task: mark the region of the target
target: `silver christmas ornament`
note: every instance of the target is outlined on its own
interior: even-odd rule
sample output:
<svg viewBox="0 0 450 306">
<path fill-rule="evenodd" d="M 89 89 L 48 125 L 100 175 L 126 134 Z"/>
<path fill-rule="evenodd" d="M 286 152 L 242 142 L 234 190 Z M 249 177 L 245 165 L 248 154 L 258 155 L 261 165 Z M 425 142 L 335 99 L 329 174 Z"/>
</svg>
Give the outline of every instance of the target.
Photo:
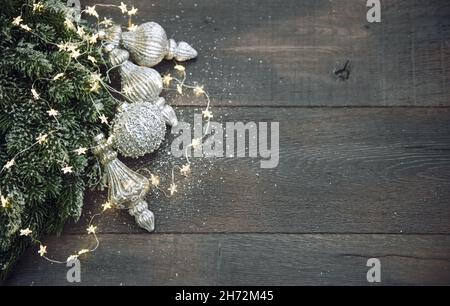
<svg viewBox="0 0 450 306">
<path fill-rule="evenodd" d="M 125 50 L 118 48 L 116 48 L 112 45 L 108 45 L 105 47 L 105 51 L 110 53 L 109 54 L 109 60 L 112 66 L 117 66 L 123 63 L 128 60 L 129 60 L 129 52 Z"/>
<path fill-rule="evenodd" d="M 108 200 L 119 207 L 127 208 L 130 215 L 134 216 L 138 225 L 151 233 L 155 228 L 154 214 L 148 208 L 147 202 L 143 199 L 149 190 L 150 186 L 149 182 L 147 178 L 133 171 L 124 165 L 121 161 L 117 159 L 117 153 L 112 150 L 110 142 L 106 140 L 104 134 L 99 134 L 94 139 L 96 144 L 95 149 L 95 154 L 99 157 L 101 162 L 104 167 L 108 182 Z"/>
<path fill-rule="evenodd" d="M 166 130 L 164 118 L 158 106 L 152 104 L 148 102 L 140 103 L 123 103 L 120 108 L 113 122 L 112 131 L 112 140 L 117 150 L 124 156 L 136 158 L 152 152 L 158 149 L 164 138 Z"/>
<path fill-rule="evenodd" d="M 121 83 L 124 94 L 134 102 L 150 101 L 151 102 L 156 101 L 163 89 L 163 85 L 161 75 L 155 70 L 151 68 L 139 66 L 128 60 L 129 56 L 128 51 L 117 48 L 110 51 L 110 61 L 113 66 L 119 66 L 122 81 Z"/>
<path fill-rule="evenodd" d="M 155 69 L 138 66 L 129 61 L 125 61 L 120 67 L 120 72 L 122 79 L 122 88 L 126 96 L 128 96 L 133 102 L 149 101 L 153 101 L 157 99 L 162 91 L 163 85 L 161 76 Z"/>
<path fill-rule="evenodd" d="M 118 47 L 121 41 L 122 35 L 122 29 L 120 25 L 114 25 L 110 27 L 105 29 L 99 30 L 98 34 L 100 39 L 101 39 L 108 44 L 109 44 L 115 47 Z"/>
<path fill-rule="evenodd" d="M 173 108 L 169 105 L 167 105 L 165 100 L 163 97 L 159 97 L 155 104 L 159 109 L 164 120 L 166 124 L 172 127 L 174 127 L 178 125 L 178 120 L 175 112 Z"/>
<path fill-rule="evenodd" d="M 161 62 L 163 58 L 170 59 L 174 58 L 178 61 L 183 61 L 195 58 L 197 55 L 197 51 L 185 42 L 176 43 L 173 39 L 168 40 L 165 30 L 158 24 L 154 22 L 147 22 L 137 27 L 135 31 L 122 33 L 122 46 L 129 51 L 133 59 L 137 64 L 148 67 L 152 67 Z"/>
</svg>

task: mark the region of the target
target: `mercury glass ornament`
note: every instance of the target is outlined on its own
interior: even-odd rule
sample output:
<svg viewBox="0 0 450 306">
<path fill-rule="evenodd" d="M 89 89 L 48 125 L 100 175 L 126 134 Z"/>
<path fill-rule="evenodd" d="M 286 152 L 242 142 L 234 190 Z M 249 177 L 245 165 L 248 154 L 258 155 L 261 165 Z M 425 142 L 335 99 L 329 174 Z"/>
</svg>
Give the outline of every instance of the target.
<svg viewBox="0 0 450 306">
<path fill-rule="evenodd" d="M 122 46 L 129 51 L 134 61 L 139 65 L 148 67 L 152 67 L 161 62 L 164 58 L 169 59 L 175 58 L 178 61 L 184 61 L 195 58 L 197 55 L 197 51 L 185 42 L 176 43 L 173 39 L 168 40 L 165 30 L 158 24 L 154 22 L 147 22 L 137 27 L 136 31 L 126 32 L 122 33 Z"/>
<path fill-rule="evenodd" d="M 104 29 L 103 29 L 98 32 L 99 38 L 101 39 L 108 44 L 110 44 L 114 46 L 114 47 L 118 47 L 121 41 L 122 35 L 122 29 L 120 25 L 114 25 L 108 28 Z"/>
<path fill-rule="evenodd" d="M 139 102 L 148 101 L 152 102 L 156 101 L 163 89 L 163 85 L 161 75 L 154 69 L 136 65 L 128 60 L 129 56 L 128 51 L 117 48 L 113 48 L 109 53 L 110 63 L 114 66 L 119 66 L 122 83 L 122 90 L 126 96 L 134 102 Z M 107 45 L 106 51 L 112 48 L 111 45 Z"/>
<path fill-rule="evenodd" d="M 169 105 L 167 105 L 165 100 L 163 97 L 159 97 L 155 104 L 159 109 L 164 120 L 166 124 L 172 127 L 176 127 L 178 124 L 178 120 L 175 112 L 173 108 Z"/>
<path fill-rule="evenodd" d="M 155 101 L 159 96 L 163 89 L 163 85 L 161 76 L 155 69 L 138 66 L 129 61 L 125 61 L 120 67 L 120 72 L 122 79 L 122 90 L 124 91 L 125 95 L 135 102 L 148 101 Z"/>
<path fill-rule="evenodd" d="M 164 138 L 166 130 L 164 118 L 158 106 L 148 102 L 136 103 L 125 103 L 121 105 L 117 114 L 113 122 L 112 131 L 112 140 L 117 150 L 124 156 L 136 158 L 152 152 L 158 149 Z"/>
<path fill-rule="evenodd" d="M 99 157 L 104 169 L 108 182 L 108 200 L 112 203 L 118 206 L 127 208 L 130 215 L 134 216 L 138 225 L 150 232 L 154 231 L 155 224 L 154 219 L 154 215 L 148 208 L 148 204 L 143 198 L 148 193 L 150 186 L 149 182 L 147 178 L 133 171 L 126 166 L 117 158 L 117 153 L 111 149 L 111 142 L 106 140 L 104 134 L 99 134 L 94 139 L 95 145 L 95 154 Z"/>
</svg>

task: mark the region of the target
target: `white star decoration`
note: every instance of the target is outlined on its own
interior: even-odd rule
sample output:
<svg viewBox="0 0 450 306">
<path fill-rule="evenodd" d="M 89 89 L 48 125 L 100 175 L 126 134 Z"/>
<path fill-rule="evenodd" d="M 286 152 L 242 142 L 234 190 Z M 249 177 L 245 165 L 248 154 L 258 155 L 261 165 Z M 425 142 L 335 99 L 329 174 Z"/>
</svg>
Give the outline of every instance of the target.
<svg viewBox="0 0 450 306">
<path fill-rule="evenodd" d="M 186 164 L 182 166 L 180 170 L 180 173 L 185 176 L 189 176 L 188 175 L 190 172 L 190 164 Z"/>
<path fill-rule="evenodd" d="M 47 142 L 48 135 L 46 134 L 42 134 L 40 133 L 38 137 L 37 136 L 36 140 L 39 144 L 43 144 L 43 143 Z"/>
<path fill-rule="evenodd" d="M 73 167 L 71 166 L 66 166 L 62 168 L 61 171 L 63 171 L 64 174 L 71 173 L 73 172 Z"/>
<path fill-rule="evenodd" d="M 196 86 L 193 90 L 196 96 L 199 96 L 205 93 L 204 88 L 203 86 Z"/>
<path fill-rule="evenodd" d="M 108 119 L 103 113 L 100 117 L 99 115 L 99 119 L 101 120 L 101 123 L 108 124 Z"/>
<path fill-rule="evenodd" d="M 194 149 L 198 148 L 201 144 L 201 140 L 197 138 L 195 138 L 193 139 L 191 144 Z"/>
<path fill-rule="evenodd" d="M 88 149 L 84 147 L 79 147 L 79 148 L 74 150 L 74 153 L 75 151 L 78 155 L 82 155 L 86 154 L 86 153 Z"/>
<path fill-rule="evenodd" d="M 169 190 L 171 197 L 176 191 L 177 193 L 177 185 L 175 183 L 171 183 L 169 189 L 168 187 L 168 192 Z"/>
<path fill-rule="evenodd" d="M 122 2 L 121 3 L 120 7 L 119 5 L 119 9 L 120 9 L 122 13 L 127 13 L 127 5 Z"/>
<path fill-rule="evenodd" d="M 20 236 L 28 236 L 33 232 L 28 228 L 24 229 L 21 229 L 20 232 Z"/>
<path fill-rule="evenodd" d="M 12 24 L 16 26 L 19 26 L 23 20 L 22 17 L 23 16 L 17 16 L 17 17 L 13 19 Z"/>
<path fill-rule="evenodd" d="M 38 252 L 42 258 L 47 252 L 47 246 L 40 245 L 40 248 Z"/>
<path fill-rule="evenodd" d="M 4 168 L 8 169 L 12 167 L 15 163 L 15 161 L 16 160 L 12 159 L 6 163 L 4 167 Z"/>
<path fill-rule="evenodd" d="M 95 4 L 94 6 L 86 6 L 86 10 L 85 11 L 88 15 L 95 16 L 97 19 L 99 16 L 95 8 Z"/>
<path fill-rule="evenodd" d="M 173 79 L 171 75 L 169 74 L 165 75 L 164 75 L 162 80 L 165 87 L 166 85 L 166 87 L 170 86 L 170 84 Z"/>
<path fill-rule="evenodd" d="M 151 184 L 156 187 L 160 184 L 160 180 L 159 177 L 152 174 L 151 175 Z"/>
<path fill-rule="evenodd" d="M 92 225 L 90 225 L 87 229 L 88 234 L 95 234 L 96 232 L 97 227 Z"/>
<path fill-rule="evenodd" d="M 10 202 L 8 197 L 5 198 L 2 194 L 1 197 L 1 206 L 4 208 L 8 207 L 9 203 Z"/>
<path fill-rule="evenodd" d="M 213 118 L 213 116 L 211 112 L 210 113 L 209 109 L 205 109 L 207 110 L 202 111 L 203 117 L 207 119 L 209 119 Z"/>
<path fill-rule="evenodd" d="M 103 204 L 102 205 L 103 211 L 105 211 L 112 208 L 112 206 L 111 202 L 107 202 Z"/>
<path fill-rule="evenodd" d="M 47 115 L 55 117 L 60 113 L 58 111 L 52 108 L 46 112 L 49 114 Z"/>
<path fill-rule="evenodd" d="M 138 10 L 138 9 L 133 6 L 131 10 L 128 11 L 128 14 L 129 16 L 136 15 L 136 14 Z"/>
</svg>

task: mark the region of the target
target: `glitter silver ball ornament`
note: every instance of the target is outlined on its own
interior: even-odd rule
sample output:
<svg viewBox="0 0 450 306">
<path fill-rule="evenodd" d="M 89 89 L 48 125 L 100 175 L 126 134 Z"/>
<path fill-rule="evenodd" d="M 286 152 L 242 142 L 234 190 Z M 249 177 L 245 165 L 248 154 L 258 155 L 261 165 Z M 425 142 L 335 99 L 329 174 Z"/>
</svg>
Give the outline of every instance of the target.
<svg viewBox="0 0 450 306">
<path fill-rule="evenodd" d="M 147 102 L 140 102 L 136 103 L 123 103 L 113 122 L 112 133 L 113 141 L 116 148 L 123 156 L 136 158 L 152 152 L 159 148 L 164 138 L 166 130 L 166 124 L 159 108 L 151 103 Z"/>
</svg>

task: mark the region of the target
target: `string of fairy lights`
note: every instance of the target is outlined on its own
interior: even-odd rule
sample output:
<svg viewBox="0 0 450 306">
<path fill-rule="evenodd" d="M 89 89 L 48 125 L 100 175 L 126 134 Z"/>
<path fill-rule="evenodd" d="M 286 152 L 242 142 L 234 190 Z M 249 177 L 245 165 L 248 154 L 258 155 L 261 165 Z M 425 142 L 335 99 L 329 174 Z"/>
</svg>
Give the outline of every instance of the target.
<svg viewBox="0 0 450 306">
<path fill-rule="evenodd" d="M 24 4 L 21 9 L 21 14 L 12 20 L 12 25 L 37 37 L 46 43 L 56 46 L 60 52 L 66 52 L 69 56 L 68 62 L 63 70 L 48 78 L 43 78 L 34 81 L 31 85 L 30 91 L 33 101 L 45 103 L 48 107 L 47 115 L 56 122 L 56 128 L 49 131 L 41 131 L 31 145 L 15 154 L 0 170 L 0 175 L 5 171 L 9 171 L 13 167 L 21 167 L 17 162 L 19 156 L 37 146 L 45 146 L 49 138 L 61 144 L 55 133 L 60 128 L 58 118 L 62 110 L 58 110 L 52 107 L 51 103 L 43 98 L 36 88 L 35 83 L 42 80 L 57 81 L 66 78 L 66 71 L 73 60 L 81 67 L 90 74 L 88 91 L 95 93 L 103 88 L 118 104 L 123 103 L 112 94 L 114 93 L 123 98 L 133 102 L 128 95 L 128 90 L 125 86 L 120 92 L 103 81 L 103 77 L 110 81 L 109 71 L 119 66 L 112 67 L 102 76 L 96 58 L 90 54 L 94 45 L 100 43 L 103 48 L 105 44 L 100 41 L 98 33 L 88 33 L 84 27 L 68 17 L 64 20 L 64 25 L 68 30 L 73 31 L 81 38 L 81 42 L 54 42 L 48 41 L 34 32 L 32 28 L 24 22 L 22 13 L 25 6 L 31 7 L 34 14 L 39 14 L 45 9 L 45 5 L 41 0 L 32 4 Z M 170 183 L 167 189 L 161 187 L 161 178 L 145 168 L 137 170 L 146 172 L 149 176 L 148 180 L 153 187 L 161 192 L 167 197 L 171 197 L 179 190 L 175 180 L 175 168 L 183 177 L 188 177 L 192 170 L 189 158 L 189 149 L 196 149 L 202 145 L 204 139 L 209 133 L 210 121 L 213 117 L 210 98 L 203 86 L 186 84 L 187 75 L 185 66 L 175 62 L 174 69 L 179 77 L 173 76 L 169 73 L 162 76 L 163 85 L 165 90 L 175 90 L 178 95 L 184 95 L 185 89 L 191 91 L 198 97 L 204 97 L 206 101 L 206 106 L 202 112 L 202 116 L 206 122 L 206 126 L 200 138 L 194 138 L 190 144 L 186 146 L 184 155 L 186 162 L 180 166 L 176 165 L 171 168 Z M 72 254 L 64 260 L 56 260 L 47 256 L 48 252 L 47 246 L 32 236 L 33 231 L 28 227 L 19 230 L 19 236 L 25 236 L 30 238 L 32 242 L 39 246 L 38 254 L 46 260 L 53 263 L 64 264 L 85 254 L 93 252 L 98 248 L 100 243 L 97 234 L 98 227 L 94 223 L 95 219 L 109 210 L 115 207 L 114 203 L 107 201 L 101 205 L 102 209 L 100 213 L 95 214 L 91 217 L 86 232 L 95 239 L 95 244 L 93 248 L 83 248 Z M 106 4 L 96 4 L 86 7 L 81 13 L 95 17 L 97 22 L 97 31 L 101 26 L 108 27 L 113 25 L 112 19 L 104 17 L 101 21 L 96 7 L 119 9 L 128 19 L 127 31 L 134 31 L 138 28 L 132 21 L 133 16 L 137 15 L 138 9 L 121 2 L 120 5 Z M 69 151 L 79 155 L 85 155 L 89 152 L 93 152 L 96 146 L 65 149 L 65 157 L 60 162 L 62 173 L 66 175 L 73 172 L 73 168 L 70 164 Z M 109 119 L 100 110 L 91 96 L 91 101 L 97 113 L 100 123 L 109 126 Z M 1 208 L 6 209 L 13 204 L 13 199 L 3 194 L 0 187 Z M 78 59 L 85 56 L 90 63 L 96 67 L 97 72 L 93 72 L 84 66 Z M 88 50 L 82 53 L 79 49 L 84 43 Z M 171 88 L 173 83 L 175 87 Z"/>
</svg>

